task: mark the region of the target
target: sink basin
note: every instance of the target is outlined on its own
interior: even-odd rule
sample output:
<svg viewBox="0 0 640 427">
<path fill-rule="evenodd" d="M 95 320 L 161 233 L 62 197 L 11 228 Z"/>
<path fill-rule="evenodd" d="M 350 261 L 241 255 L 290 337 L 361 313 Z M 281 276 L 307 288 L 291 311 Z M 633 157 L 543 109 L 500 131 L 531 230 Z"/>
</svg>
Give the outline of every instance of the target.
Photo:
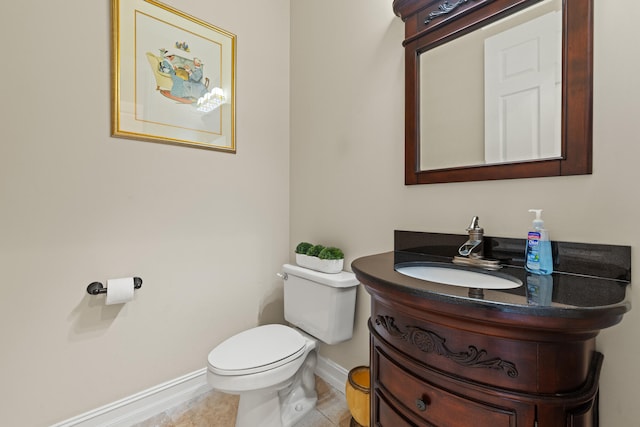
<svg viewBox="0 0 640 427">
<path fill-rule="evenodd" d="M 516 288 L 522 285 L 522 281 L 512 276 L 503 273 L 489 272 L 483 272 L 474 270 L 470 270 L 447 264 L 431 263 L 423 263 L 417 264 L 413 263 L 411 264 L 400 264 L 395 267 L 396 271 L 407 276 L 422 280 L 450 285 L 462 287 L 482 289 L 509 289 Z"/>
</svg>

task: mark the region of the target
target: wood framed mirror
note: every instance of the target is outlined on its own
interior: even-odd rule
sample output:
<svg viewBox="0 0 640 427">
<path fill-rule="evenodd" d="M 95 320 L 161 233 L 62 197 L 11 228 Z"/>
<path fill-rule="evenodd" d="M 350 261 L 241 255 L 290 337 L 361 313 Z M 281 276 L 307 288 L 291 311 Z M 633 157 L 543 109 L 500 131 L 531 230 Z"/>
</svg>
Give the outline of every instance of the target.
<svg viewBox="0 0 640 427">
<path fill-rule="evenodd" d="M 394 0 L 392 9 L 405 23 L 405 181 L 406 185 L 573 175 L 590 174 L 592 169 L 593 0 Z M 540 16 L 549 17 L 554 11 L 557 18 L 557 57 L 554 73 L 556 77 L 554 89 L 547 91 L 555 101 L 552 106 L 545 106 L 538 101 L 544 98 L 540 88 L 511 95 L 488 96 L 495 81 L 504 81 L 502 72 L 516 74 L 525 68 L 537 68 L 544 59 L 518 60 L 522 55 L 505 56 L 504 52 L 512 49 L 492 51 L 490 47 L 495 38 L 514 40 L 514 33 L 521 33 L 522 22 L 541 21 Z M 534 44 L 541 38 L 536 35 L 524 50 L 549 52 L 551 45 Z M 523 141 L 525 150 L 534 154 L 524 155 L 505 141 Z M 476 50 L 468 50 L 469 40 L 481 38 Z M 547 113 L 552 110 L 556 113 L 549 121 L 533 113 Z M 544 149 L 552 140 L 556 141 L 555 148 Z M 473 89 L 469 85 L 471 81 L 480 81 Z M 458 65 L 450 59 L 459 54 Z M 433 161 L 440 152 L 444 160 Z M 480 69 L 470 68 L 476 61 Z M 436 62 L 438 58 L 445 58 L 445 62 Z M 498 114 L 499 120 L 489 120 Z M 470 140 L 478 140 L 473 147 Z"/>
</svg>

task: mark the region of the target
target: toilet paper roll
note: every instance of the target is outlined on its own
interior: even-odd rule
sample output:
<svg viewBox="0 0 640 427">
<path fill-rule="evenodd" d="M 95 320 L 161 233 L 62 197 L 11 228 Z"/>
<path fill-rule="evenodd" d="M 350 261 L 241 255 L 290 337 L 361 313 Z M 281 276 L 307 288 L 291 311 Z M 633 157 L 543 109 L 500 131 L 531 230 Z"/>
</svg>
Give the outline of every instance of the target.
<svg viewBox="0 0 640 427">
<path fill-rule="evenodd" d="M 134 296 L 134 281 L 133 277 L 126 277 L 128 278 L 123 278 L 107 280 L 107 288 L 106 305 L 121 304 L 132 300 Z"/>
</svg>

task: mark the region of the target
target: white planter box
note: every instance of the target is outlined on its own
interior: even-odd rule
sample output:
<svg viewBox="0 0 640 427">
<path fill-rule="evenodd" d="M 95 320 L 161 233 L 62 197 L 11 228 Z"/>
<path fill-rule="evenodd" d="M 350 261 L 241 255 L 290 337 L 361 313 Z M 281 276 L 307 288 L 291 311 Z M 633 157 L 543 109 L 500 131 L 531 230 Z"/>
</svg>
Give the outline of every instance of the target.
<svg viewBox="0 0 640 427">
<path fill-rule="evenodd" d="M 344 259 L 335 260 L 331 260 L 321 259 L 317 257 L 310 256 L 303 254 L 296 254 L 296 263 L 301 267 L 307 268 L 326 273 L 334 274 L 343 271 Z"/>
</svg>

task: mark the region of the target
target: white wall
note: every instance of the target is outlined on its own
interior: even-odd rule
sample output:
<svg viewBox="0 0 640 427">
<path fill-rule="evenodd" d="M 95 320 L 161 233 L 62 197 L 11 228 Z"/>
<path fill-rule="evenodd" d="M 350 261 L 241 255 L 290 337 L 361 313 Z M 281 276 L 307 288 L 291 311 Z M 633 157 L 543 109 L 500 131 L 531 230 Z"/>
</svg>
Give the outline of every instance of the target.
<svg viewBox="0 0 640 427">
<path fill-rule="evenodd" d="M 636 246 L 640 235 L 637 230 L 640 202 L 637 198 L 640 121 L 640 84 L 636 74 L 640 66 L 636 43 L 638 31 L 635 17 L 640 16 L 640 4 L 625 1 L 625 7 L 614 8 L 602 1 L 595 1 L 595 84 L 593 175 L 587 176 L 414 186 L 404 186 L 403 164 L 404 117 L 403 22 L 392 13 L 390 0 L 323 0 L 297 0 L 291 3 L 292 24 L 291 43 L 291 246 L 302 240 L 333 244 L 344 248 L 348 263 L 357 257 L 393 249 L 393 229 L 462 233 L 473 215 L 478 215 L 488 235 L 523 238 L 531 221 L 528 208 L 541 207 L 553 239 L 568 241 L 593 242 Z M 601 380 L 601 426 L 637 426 L 640 412 L 636 397 L 640 371 L 635 360 L 640 348 L 640 342 L 636 339 L 640 318 L 635 308 L 615 327 L 600 334 L 597 347 L 606 355 Z M 322 354 L 347 368 L 368 363 L 367 322 L 369 298 L 360 288 L 354 341 L 321 349 Z M 639 253 L 633 248 L 633 265 L 640 263 Z M 635 304 L 637 290 L 630 290 Z"/>
<path fill-rule="evenodd" d="M 110 137 L 110 2 L 77 0 L 50 3 L 30 0 L 5 6 L 0 18 L 0 35 L 3 41 L 0 165 L 0 425 L 43 426 L 60 421 L 204 367 L 209 350 L 229 335 L 263 321 L 281 321 L 281 284 L 275 274 L 289 256 L 289 1 L 167 1 L 171 6 L 237 34 L 237 154 L 232 154 Z M 141 276 L 145 282 L 134 301 L 122 306 L 103 306 L 101 297 L 91 297 L 84 291 L 90 282 L 131 275 Z"/>
</svg>

